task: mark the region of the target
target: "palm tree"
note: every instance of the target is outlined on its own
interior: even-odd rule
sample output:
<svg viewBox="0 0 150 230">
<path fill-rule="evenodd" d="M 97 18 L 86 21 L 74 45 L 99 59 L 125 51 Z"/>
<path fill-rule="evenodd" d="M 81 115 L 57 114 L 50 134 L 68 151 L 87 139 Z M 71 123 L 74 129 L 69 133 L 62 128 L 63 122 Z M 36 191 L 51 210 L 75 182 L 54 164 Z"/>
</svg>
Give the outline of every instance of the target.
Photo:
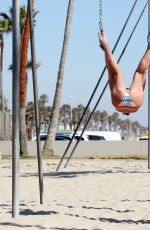
<svg viewBox="0 0 150 230">
<path fill-rule="evenodd" d="M 43 152 L 44 155 L 53 154 L 53 147 L 54 145 L 56 132 L 57 128 L 59 113 L 62 90 L 64 75 L 65 60 L 66 60 L 67 51 L 69 40 L 71 30 L 71 26 L 73 14 L 74 4 L 75 0 L 69 0 L 69 2 L 67 14 L 65 30 L 64 37 L 63 46 L 62 50 L 61 57 L 60 61 L 58 74 L 56 87 L 54 99 L 53 104 L 52 117 L 49 128 L 47 140 L 46 140 L 44 145 Z"/>
<path fill-rule="evenodd" d="M 80 104 L 77 106 L 77 114 L 76 115 L 79 123 L 79 121 L 84 111 L 84 105 Z M 80 126 L 79 129 L 82 129 L 85 123 L 83 118 L 83 121 L 82 121 Z"/>
<path fill-rule="evenodd" d="M 28 11 L 27 11 L 25 20 L 23 28 L 21 31 L 21 35 L 20 52 L 20 154 L 27 154 L 27 150 L 26 135 L 26 123 L 25 119 L 26 105 L 27 85 L 27 66 L 28 54 L 28 50 L 30 35 L 29 15 Z M 32 7 L 34 7 L 34 0 L 32 0 Z"/>
<path fill-rule="evenodd" d="M 115 132 L 117 129 L 117 127 L 119 115 L 117 112 L 115 112 L 112 114 L 113 126 Z"/>
<path fill-rule="evenodd" d="M 3 71 L 3 61 L 4 45 L 4 34 L 8 34 L 11 30 L 12 26 L 11 21 L 9 17 L 5 17 L 5 14 L 4 13 L 0 13 L 0 15 L 3 19 L 0 20 L 0 110 L 3 111 L 5 110 L 4 102 L 3 91 L 3 73 L 2 75 Z"/>
<path fill-rule="evenodd" d="M 95 111 L 93 115 L 94 123 L 94 129 L 96 130 L 100 130 L 100 126 L 101 122 L 100 119 L 101 121 L 101 113 L 98 109 L 97 111 Z"/>
<path fill-rule="evenodd" d="M 13 15 L 12 17 L 13 11 L 13 10 L 11 7 L 8 12 L 8 14 L 4 12 L 0 12 L 0 16 L 2 19 L 0 21 L 0 110 L 4 110 L 3 92 L 2 79 L 3 63 L 3 59 L 4 41 L 4 34 L 7 34 L 11 32 L 12 30 L 12 21 Z M 23 7 L 20 7 L 20 32 L 21 34 L 24 24 L 26 15 L 26 11 L 25 6 L 21 6 Z"/>
<path fill-rule="evenodd" d="M 27 79 L 26 76 L 27 54 L 29 40 L 30 36 L 29 21 L 29 17 L 26 10 L 25 6 L 24 6 L 20 8 L 20 32 L 21 36 L 20 55 L 20 98 L 20 127 L 21 133 L 20 131 L 21 143 L 21 148 L 20 152 L 23 153 L 27 153 L 26 142 L 25 144 L 26 133 L 25 114 L 25 110 L 23 107 L 26 101 L 26 83 Z M 9 10 L 9 15 L 5 13 L 1 12 L 0 15 L 7 23 L 9 25 L 9 30 L 13 29 L 12 28 L 12 16 L 13 10 L 11 7 Z M 33 4 L 34 2 L 34 0 L 33 0 Z"/>
<path fill-rule="evenodd" d="M 112 131 L 112 129 L 113 117 L 111 116 L 112 115 L 108 116 L 107 120 L 108 118 L 109 131 Z"/>
<path fill-rule="evenodd" d="M 106 111 L 103 111 L 101 114 L 101 130 L 106 130 L 107 123 L 107 119 L 108 115 Z"/>
<path fill-rule="evenodd" d="M 90 108 L 87 108 L 85 115 L 83 121 L 84 119 L 84 128 L 86 124 L 91 113 Z M 87 130 L 91 128 L 92 124 L 93 115 L 92 117 L 89 121 L 86 127 Z M 84 109 L 85 111 L 85 106 Z"/>
<path fill-rule="evenodd" d="M 78 123 L 78 119 L 77 114 L 78 109 L 77 108 L 73 108 L 72 111 L 72 122 L 73 130 L 75 130 Z"/>
<path fill-rule="evenodd" d="M 137 137 L 139 134 L 139 129 L 140 125 L 139 125 L 138 121 L 134 121 L 133 123 L 132 121 L 132 129 L 135 137 Z"/>
<path fill-rule="evenodd" d="M 30 100 L 27 104 L 26 109 L 26 121 L 32 121 L 33 125 L 35 123 L 34 120 L 34 103 L 31 101 Z"/>
<path fill-rule="evenodd" d="M 33 128 L 35 123 L 34 108 L 34 103 L 32 102 L 28 102 L 26 108 L 26 119 L 25 117 L 26 123 L 26 127 L 27 139 L 32 139 L 33 133 Z"/>
<path fill-rule="evenodd" d="M 43 94 L 39 97 L 39 101 L 40 107 L 44 108 L 46 103 L 48 102 L 48 96 L 46 94 Z"/>
<path fill-rule="evenodd" d="M 67 129 L 67 125 L 69 125 L 70 117 L 70 105 L 66 104 L 64 104 L 60 109 L 59 117 L 61 118 L 61 123 L 62 121 L 65 131 Z"/>
<path fill-rule="evenodd" d="M 46 107 L 45 106 L 48 101 L 48 96 L 46 94 L 42 94 L 39 98 L 38 102 L 39 106 L 39 112 L 40 116 L 39 114 L 40 120 L 40 125 L 41 123 L 44 124 L 46 109 Z"/>
<path fill-rule="evenodd" d="M 28 74 L 28 70 L 31 70 L 32 68 L 32 64 L 31 60 L 27 62 L 26 69 L 26 82 L 25 87 L 24 100 L 25 104 L 24 111 L 21 106 L 20 104 L 20 116 L 22 120 L 21 119 L 20 124 L 22 129 L 20 129 L 20 154 L 27 154 L 27 149 L 26 138 L 27 140 L 26 135 L 26 123 L 29 121 L 26 121 L 30 118 L 28 117 L 32 118 L 29 116 L 27 116 L 26 111 L 26 100 L 27 88 Z M 13 66 L 11 64 L 8 69 L 8 70 L 12 70 Z M 37 69 L 40 65 L 39 62 L 36 66 Z M 25 109 L 25 114 L 23 114 L 24 112 Z M 24 138 L 22 137 L 23 135 L 24 137 Z M 21 85 L 23 88 L 22 84 Z"/>
</svg>

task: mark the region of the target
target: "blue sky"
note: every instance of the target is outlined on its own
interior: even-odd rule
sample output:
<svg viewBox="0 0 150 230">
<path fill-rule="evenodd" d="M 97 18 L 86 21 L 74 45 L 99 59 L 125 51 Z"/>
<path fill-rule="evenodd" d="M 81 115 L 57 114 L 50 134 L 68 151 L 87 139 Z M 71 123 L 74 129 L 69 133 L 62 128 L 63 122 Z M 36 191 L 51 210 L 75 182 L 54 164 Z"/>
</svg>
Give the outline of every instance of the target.
<svg viewBox="0 0 150 230">
<path fill-rule="evenodd" d="M 104 66 L 104 55 L 99 47 L 98 36 L 99 10 L 99 0 L 76 0 L 71 34 L 65 70 L 65 74 L 61 104 L 70 103 L 70 95 L 72 95 L 71 103 L 73 107 L 79 104 L 86 105 L 102 71 Z M 65 23 L 68 4 L 69 0 L 35 0 L 35 8 L 40 11 L 36 18 L 36 26 L 35 30 L 37 62 L 41 63 L 41 66 L 38 70 L 38 95 L 47 94 L 49 99 L 49 104 L 52 105 L 62 46 Z M 131 83 L 132 77 L 141 57 L 144 53 L 147 45 L 148 15 L 146 10 L 123 57 L 120 65 L 124 73 L 127 86 Z M 107 33 L 108 41 L 112 49 L 130 10 L 133 4 L 134 0 L 119 1 L 121 0 L 103 0 L 103 20 L 104 28 Z M 9 106 L 11 107 L 12 89 L 11 72 L 8 71 L 9 64 L 12 63 L 12 40 L 11 35 L 5 35 L 4 65 L 3 81 L 4 85 L 4 94 L 8 101 Z M 125 44 L 138 17 L 146 2 L 146 0 L 139 0 L 135 10 L 126 30 L 115 53 L 117 59 Z M 145 99 L 143 105 L 137 113 L 130 115 L 130 119 L 139 121 L 140 124 L 147 126 L 148 112 L 148 90 L 146 85 L 145 94 Z M 109 89 L 107 89 L 97 109 L 104 110 L 111 114 L 115 111 L 111 103 L 111 101 Z M 91 104 L 90 108 L 92 109 L 95 104 L 102 89 L 108 78 L 107 71 L 103 78 L 103 80 Z M 31 72 L 28 75 L 28 101 L 33 99 Z M 7 12 L 12 3 L 12 0 L 1 0 L 1 11 Z M 19 4 L 27 4 L 27 1 L 23 0 Z M 120 114 L 120 118 L 124 119 L 128 118 Z"/>
</svg>

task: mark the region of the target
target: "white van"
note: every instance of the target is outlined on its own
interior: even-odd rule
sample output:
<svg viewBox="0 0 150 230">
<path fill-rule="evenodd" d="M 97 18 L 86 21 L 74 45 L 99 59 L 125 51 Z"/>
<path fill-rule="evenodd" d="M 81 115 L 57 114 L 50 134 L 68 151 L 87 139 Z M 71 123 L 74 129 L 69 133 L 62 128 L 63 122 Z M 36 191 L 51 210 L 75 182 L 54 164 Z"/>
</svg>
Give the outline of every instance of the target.
<svg viewBox="0 0 150 230">
<path fill-rule="evenodd" d="M 81 139 L 82 140 L 88 141 L 89 140 L 101 140 L 112 141 L 116 141 L 121 140 L 121 136 L 119 132 L 107 131 L 84 131 L 84 132 Z M 78 131 L 75 136 L 75 137 L 77 140 L 80 136 L 82 131 Z"/>
</svg>

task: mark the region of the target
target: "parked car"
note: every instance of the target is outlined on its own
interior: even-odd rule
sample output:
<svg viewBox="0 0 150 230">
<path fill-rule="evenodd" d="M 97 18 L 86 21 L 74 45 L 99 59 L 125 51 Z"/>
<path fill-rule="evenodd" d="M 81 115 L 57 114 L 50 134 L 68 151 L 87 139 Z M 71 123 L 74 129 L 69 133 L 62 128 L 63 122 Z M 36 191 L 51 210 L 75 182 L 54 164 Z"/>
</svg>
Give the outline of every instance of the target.
<svg viewBox="0 0 150 230">
<path fill-rule="evenodd" d="M 55 140 L 57 141 L 61 141 L 70 140 L 70 138 L 69 137 L 59 136 L 56 135 Z"/>
<path fill-rule="evenodd" d="M 148 140 L 148 136 L 142 136 L 137 138 L 138 142 L 140 140 Z"/>
<path fill-rule="evenodd" d="M 57 131 L 56 136 L 55 140 L 63 138 L 61 139 L 63 140 L 68 140 L 68 141 L 72 139 L 72 134 L 70 133 L 61 133 L 58 132 Z M 77 140 L 75 139 L 77 138 L 73 138 L 73 141 Z"/>
<path fill-rule="evenodd" d="M 71 140 L 72 136 L 73 135 L 69 134 L 65 133 L 66 134 L 60 133 L 56 133 L 55 140 L 58 141 L 62 141 Z M 47 137 L 47 133 L 41 133 L 40 135 L 40 139 L 41 141 L 45 141 Z M 32 140 L 36 140 L 36 136 L 35 135 L 32 139 Z M 73 142 L 75 139 L 74 137 Z"/>
<path fill-rule="evenodd" d="M 56 135 L 55 140 L 68 140 L 68 141 L 72 139 L 72 137 L 71 136 L 63 135 Z M 75 139 L 74 137 L 73 142 Z"/>
<path fill-rule="evenodd" d="M 40 140 L 46 140 L 47 136 L 47 133 L 40 133 Z M 32 139 L 32 140 L 36 140 L 36 136 L 35 135 Z"/>
<path fill-rule="evenodd" d="M 92 142 L 92 140 L 96 141 L 97 139 L 97 141 L 101 140 L 105 140 L 106 139 L 102 136 L 90 134 L 83 134 L 80 140 L 83 141 L 81 140 L 87 141 L 91 140 Z M 79 139 L 81 134 L 77 134 L 76 136 L 75 134 L 75 137 L 78 141 Z"/>
<path fill-rule="evenodd" d="M 90 140 L 106 140 L 108 141 L 121 140 L 121 136 L 119 132 L 103 131 L 84 131 L 83 135 L 82 136 L 81 140 L 89 141 Z M 78 131 L 75 136 L 77 140 L 78 138 L 79 140 L 80 134 L 81 136 L 81 131 Z"/>
<path fill-rule="evenodd" d="M 88 141 L 98 141 L 102 140 L 105 141 L 110 141 L 121 140 L 121 136 L 119 132 L 102 131 L 84 131 L 83 136 L 82 134 L 81 140 Z M 64 133 L 58 132 L 57 131 L 55 140 L 71 140 L 72 138 L 73 133 Z M 73 141 L 78 140 L 79 140 L 81 133 L 81 131 L 78 131 L 75 136 L 73 140 Z M 47 136 L 47 133 L 41 133 L 40 135 L 40 139 L 42 140 L 46 140 Z M 36 135 L 35 137 L 31 140 L 36 140 Z"/>
</svg>

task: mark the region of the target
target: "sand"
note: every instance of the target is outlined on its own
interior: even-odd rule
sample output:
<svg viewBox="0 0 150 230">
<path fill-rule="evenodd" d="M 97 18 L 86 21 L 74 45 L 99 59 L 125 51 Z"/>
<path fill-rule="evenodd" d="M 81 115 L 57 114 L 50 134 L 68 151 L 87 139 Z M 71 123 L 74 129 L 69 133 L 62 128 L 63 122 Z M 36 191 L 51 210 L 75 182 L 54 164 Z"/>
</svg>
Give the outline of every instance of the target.
<svg viewBox="0 0 150 230">
<path fill-rule="evenodd" d="M 147 166 L 147 161 L 141 160 L 104 160 L 98 159 L 84 160 L 74 159 L 66 169 L 62 168 L 59 172 L 55 171 L 59 161 L 57 160 L 43 160 L 44 186 L 44 204 L 40 205 L 39 200 L 39 189 L 37 169 L 37 160 L 21 160 L 20 165 L 20 215 L 16 218 L 12 220 L 11 187 L 11 175 L 12 169 L 10 160 L 0 160 L 0 229 L 4 230 L 7 229 L 22 229 L 26 230 L 31 229 L 48 229 L 57 230 L 61 229 L 68 230 L 84 230 L 88 229 L 97 230 L 150 230 L 150 175 Z"/>
</svg>

